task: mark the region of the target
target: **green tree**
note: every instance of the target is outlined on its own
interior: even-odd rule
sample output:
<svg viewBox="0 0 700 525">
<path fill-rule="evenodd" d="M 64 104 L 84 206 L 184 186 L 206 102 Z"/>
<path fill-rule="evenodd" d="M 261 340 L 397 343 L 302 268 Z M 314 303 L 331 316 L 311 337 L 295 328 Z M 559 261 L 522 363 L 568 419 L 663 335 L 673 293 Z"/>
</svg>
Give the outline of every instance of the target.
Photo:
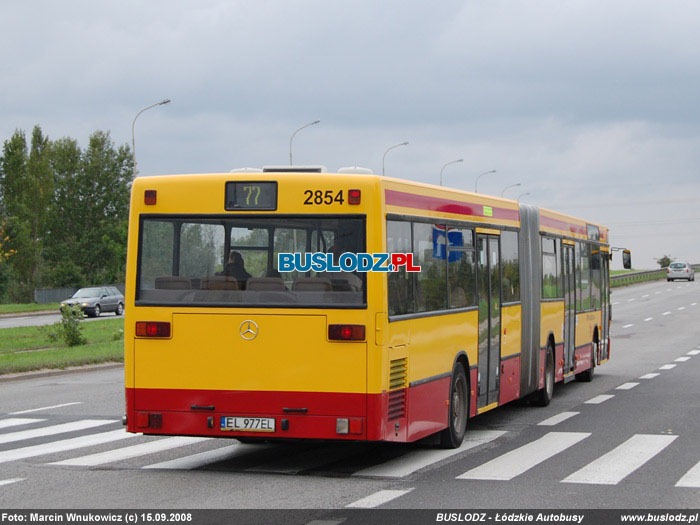
<svg viewBox="0 0 700 525">
<path fill-rule="evenodd" d="M 53 278 L 63 285 L 78 285 L 90 283 L 116 282 L 124 279 L 130 183 L 132 173 L 131 152 L 127 145 L 115 148 L 108 133 L 99 131 L 91 135 L 87 149 L 83 153 L 73 139 L 62 139 L 55 142 L 52 149 L 52 167 L 56 177 L 55 194 L 50 213 L 51 219 L 46 245 L 47 256 L 53 263 Z M 80 275 L 83 282 L 72 279 Z M 79 268 L 81 273 L 76 273 L 75 268 Z"/>
<path fill-rule="evenodd" d="M 2 275 L 10 299 L 16 301 L 31 301 L 33 289 L 39 285 L 79 285 L 122 281 L 124 277 L 130 184 L 132 176 L 132 153 L 127 145 L 115 147 L 107 132 L 97 131 L 90 136 L 88 147 L 83 152 L 75 140 L 68 138 L 50 141 L 37 125 L 33 130 L 29 147 L 24 131 L 18 130 L 4 143 L 0 160 L 0 258 L 3 264 Z"/>
<path fill-rule="evenodd" d="M 672 260 L 672 259 L 669 255 L 665 255 L 661 258 L 657 259 L 657 263 L 659 264 L 662 269 L 667 267 L 671 264 Z"/>
<path fill-rule="evenodd" d="M 47 210 L 53 197 L 53 176 L 49 163 L 49 140 L 43 134 L 39 126 L 33 129 L 31 145 L 28 150 L 24 133 L 18 130 L 4 143 L 2 159 L 0 163 L 0 187 L 3 197 L 3 210 L 9 234 L 8 247 L 16 252 L 10 263 L 18 277 L 19 281 L 11 292 L 16 300 L 31 301 L 33 289 L 41 282 L 42 242 L 46 226 Z"/>
</svg>

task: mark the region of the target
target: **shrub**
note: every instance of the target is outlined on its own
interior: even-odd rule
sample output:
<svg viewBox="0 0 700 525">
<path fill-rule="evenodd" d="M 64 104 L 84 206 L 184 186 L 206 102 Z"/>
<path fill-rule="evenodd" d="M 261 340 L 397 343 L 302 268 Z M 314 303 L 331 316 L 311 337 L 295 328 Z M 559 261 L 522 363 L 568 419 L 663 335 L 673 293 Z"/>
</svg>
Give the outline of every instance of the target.
<svg viewBox="0 0 700 525">
<path fill-rule="evenodd" d="M 83 334 L 81 322 L 84 316 L 80 305 L 71 305 L 73 306 L 61 308 L 61 321 L 53 325 L 51 330 L 48 331 L 48 335 L 53 341 L 57 341 L 61 339 L 70 347 L 87 344 L 87 340 Z"/>
</svg>

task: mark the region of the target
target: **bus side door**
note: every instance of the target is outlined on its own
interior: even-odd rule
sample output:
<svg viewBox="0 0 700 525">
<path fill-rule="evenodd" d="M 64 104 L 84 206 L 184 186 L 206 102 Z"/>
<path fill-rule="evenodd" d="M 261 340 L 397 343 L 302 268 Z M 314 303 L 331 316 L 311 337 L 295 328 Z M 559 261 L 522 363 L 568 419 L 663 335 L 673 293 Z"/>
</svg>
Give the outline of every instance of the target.
<svg viewBox="0 0 700 525">
<path fill-rule="evenodd" d="M 500 382 L 501 306 L 501 265 L 499 236 L 493 235 L 477 234 L 477 243 L 478 269 L 477 278 L 479 313 L 479 345 L 477 409 L 499 402 Z"/>
</svg>

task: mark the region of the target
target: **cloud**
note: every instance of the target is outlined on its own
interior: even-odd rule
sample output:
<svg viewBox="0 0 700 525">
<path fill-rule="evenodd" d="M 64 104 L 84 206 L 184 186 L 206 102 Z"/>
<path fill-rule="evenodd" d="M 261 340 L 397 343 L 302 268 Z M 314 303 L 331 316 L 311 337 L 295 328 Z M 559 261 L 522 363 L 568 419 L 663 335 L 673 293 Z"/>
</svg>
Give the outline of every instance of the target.
<svg viewBox="0 0 700 525">
<path fill-rule="evenodd" d="M 53 138 L 70 135 L 84 144 L 95 129 L 110 130 L 116 143 L 131 142 L 131 121 L 140 109 L 168 96 L 174 103 L 145 112 L 136 124 L 136 152 L 141 173 L 228 171 L 235 167 L 287 163 L 289 134 L 300 125 L 318 118 L 322 123 L 299 134 L 294 143 L 296 162 L 336 167 L 358 164 L 380 171 L 382 154 L 388 146 L 409 139 L 410 144 L 387 155 L 388 174 L 437 183 L 440 166 L 459 157 L 466 160 L 445 170 L 445 184 L 470 189 L 477 174 L 496 168 L 497 174 L 483 178 L 479 188 L 498 195 L 506 185 L 520 182 L 529 202 L 570 211 L 601 222 L 620 222 L 620 242 L 639 243 L 639 251 L 686 251 L 700 263 L 700 252 L 669 228 L 645 228 L 641 238 L 626 221 L 693 218 L 685 191 L 672 183 L 677 180 L 694 189 L 700 180 L 699 137 L 700 48 L 696 44 L 700 4 L 679 1 L 623 0 L 615 3 L 600 1 L 448 0 L 437 2 L 217 1 L 199 2 L 4 2 L 0 8 L 0 136 L 38 124 Z M 684 223 L 698 246 L 696 223 Z"/>
</svg>

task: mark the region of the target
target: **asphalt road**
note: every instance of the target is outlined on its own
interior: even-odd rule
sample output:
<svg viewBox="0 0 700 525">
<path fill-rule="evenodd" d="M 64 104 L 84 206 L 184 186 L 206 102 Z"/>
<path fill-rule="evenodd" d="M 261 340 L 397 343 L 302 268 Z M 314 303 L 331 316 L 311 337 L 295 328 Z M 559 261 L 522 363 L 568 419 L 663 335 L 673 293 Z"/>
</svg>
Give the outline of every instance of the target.
<svg viewBox="0 0 700 525">
<path fill-rule="evenodd" d="M 465 443 L 459 451 L 443 451 L 425 443 L 406 445 L 372 444 L 319 444 L 243 445 L 233 440 L 203 440 L 126 435 L 119 421 L 123 413 L 123 373 L 122 369 L 79 373 L 0 383 L 0 501 L 3 508 L 256 508 L 311 509 L 307 518 L 339 522 L 351 508 L 408 509 L 548 508 L 559 509 L 624 508 L 700 508 L 700 322 L 700 283 L 657 282 L 614 290 L 611 361 L 597 368 L 593 382 L 557 385 L 551 405 L 542 409 L 519 401 L 472 419 Z"/>
</svg>

